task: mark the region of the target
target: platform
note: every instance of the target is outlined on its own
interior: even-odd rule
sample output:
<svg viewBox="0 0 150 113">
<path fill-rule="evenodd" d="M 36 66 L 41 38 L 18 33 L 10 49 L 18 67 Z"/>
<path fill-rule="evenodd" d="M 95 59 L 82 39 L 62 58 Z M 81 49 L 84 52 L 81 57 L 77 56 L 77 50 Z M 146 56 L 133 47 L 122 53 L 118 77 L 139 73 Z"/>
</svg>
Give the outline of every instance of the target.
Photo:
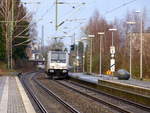
<svg viewBox="0 0 150 113">
<path fill-rule="evenodd" d="M 17 76 L 1 76 L 0 79 L 0 113 L 36 113 L 28 97 Z"/>
<path fill-rule="evenodd" d="M 137 87 L 150 90 L 150 82 L 133 79 L 125 80 L 118 80 L 117 77 L 113 77 L 109 75 L 101 75 L 101 76 L 97 74 L 98 75 L 94 74 L 90 75 L 83 73 L 69 73 L 69 77 L 70 75 L 71 77 L 79 79 L 85 81 L 92 83 L 93 83 L 97 84 L 104 80 L 105 81 L 117 83 L 130 86 Z"/>
<path fill-rule="evenodd" d="M 118 78 L 114 77 L 113 78 L 110 76 L 104 75 L 100 76 L 95 74 L 90 75 L 85 73 L 69 73 L 69 76 L 74 78 L 82 80 L 88 82 L 96 84 L 98 84 L 98 81 L 101 80 L 113 80 L 111 79 L 115 80 Z"/>
<path fill-rule="evenodd" d="M 118 78 L 117 77 L 113 77 L 109 75 L 102 75 L 102 76 L 94 74 L 90 75 L 83 73 L 69 73 L 69 76 L 75 80 L 75 81 L 86 85 L 88 84 L 89 86 L 98 90 L 100 90 L 108 94 L 109 94 L 122 98 L 135 102 L 136 102 L 143 105 L 150 106 L 150 82 L 143 81 L 139 80 L 132 79 L 126 80 L 118 80 Z"/>
</svg>

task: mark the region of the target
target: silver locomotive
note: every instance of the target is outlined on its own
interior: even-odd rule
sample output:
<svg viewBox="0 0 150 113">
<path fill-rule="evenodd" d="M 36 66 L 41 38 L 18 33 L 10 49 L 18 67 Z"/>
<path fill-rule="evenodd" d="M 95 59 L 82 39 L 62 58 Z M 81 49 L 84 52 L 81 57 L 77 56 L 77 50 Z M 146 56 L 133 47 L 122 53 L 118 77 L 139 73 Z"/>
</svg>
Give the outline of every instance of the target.
<svg viewBox="0 0 150 113">
<path fill-rule="evenodd" d="M 49 51 L 47 54 L 47 58 L 46 63 L 45 70 L 47 74 L 47 75 L 50 79 L 59 78 L 68 78 L 68 65 L 69 61 L 68 58 L 69 60 L 68 56 L 69 58 L 67 51 Z"/>
</svg>

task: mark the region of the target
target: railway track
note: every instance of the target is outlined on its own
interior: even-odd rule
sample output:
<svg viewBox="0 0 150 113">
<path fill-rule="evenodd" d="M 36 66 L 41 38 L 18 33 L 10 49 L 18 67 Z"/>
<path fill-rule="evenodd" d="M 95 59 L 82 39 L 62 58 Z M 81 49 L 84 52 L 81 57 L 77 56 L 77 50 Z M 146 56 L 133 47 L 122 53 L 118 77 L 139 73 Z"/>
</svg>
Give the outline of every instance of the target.
<svg viewBox="0 0 150 113">
<path fill-rule="evenodd" d="M 39 109 L 41 113 L 48 113 L 48 112 L 40 101 L 37 97 L 29 87 L 27 84 L 28 84 L 27 79 L 26 81 L 25 77 L 21 77 L 21 81 L 23 85 L 32 98 L 38 107 L 38 109 Z"/>
<path fill-rule="evenodd" d="M 102 92 L 102 91 L 91 88 L 81 84 L 71 81 L 69 81 L 70 83 L 76 85 L 80 87 L 85 88 L 94 92 L 104 95 L 108 97 L 113 98 L 115 99 L 123 102 L 134 106 L 142 109 L 148 111 L 150 111 L 150 107 L 142 105 L 143 104 L 136 103 L 129 100 L 128 100 L 114 96 L 115 95 L 111 95 L 107 93 Z"/>
<path fill-rule="evenodd" d="M 57 101 L 64 105 L 65 107 L 71 111 L 71 113 L 80 113 L 80 112 L 67 103 L 64 101 L 58 96 L 53 92 L 39 82 L 38 80 L 34 79 L 33 79 L 40 87 L 50 95 L 54 97 Z"/>
<path fill-rule="evenodd" d="M 68 88 L 85 96 L 94 100 L 110 107 L 113 109 L 114 109 L 122 113 L 148 113 L 150 112 L 150 108 L 133 102 L 122 99 L 111 95 L 107 94 L 104 93 L 99 91 L 92 88 L 90 88 L 86 86 L 73 82 L 59 81 L 55 81 L 59 84 L 64 86 Z"/>
<path fill-rule="evenodd" d="M 36 79 L 34 75 L 32 78 L 31 76 L 31 80 L 35 82 L 41 89 L 49 95 L 54 98 L 67 109 L 69 109 L 67 110 L 71 112 L 69 113 L 80 113 L 80 112 L 64 101 L 54 93 L 43 85 L 37 80 Z M 29 93 L 38 107 L 41 112 L 42 113 L 49 113 L 44 106 L 37 97 L 32 90 L 32 89 L 29 88 L 27 79 L 24 77 L 22 77 L 21 80 L 22 83 Z"/>
<path fill-rule="evenodd" d="M 113 110 L 118 111 L 120 113 L 148 113 L 150 112 L 150 108 L 133 102 L 129 101 L 113 96 L 109 94 L 104 93 L 92 88 L 90 88 L 84 85 L 71 81 L 57 80 L 55 80 L 51 82 L 53 82 L 59 85 L 57 87 L 61 86 L 62 87 L 66 87 L 66 88 L 76 92 L 77 93 L 83 95 L 83 96 L 95 101 L 96 102 L 100 103 L 107 106 Z M 72 113 L 79 113 L 79 111 L 77 110 L 62 99 L 51 90 L 43 83 L 36 77 L 38 76 L 35 76 L 31 77 L 32 81 L 39 87 L 46 93 L 50 96 L 51 96 L 60 103 L 67 109 Z M 30 95 L 34 95 L 32 97 L 37 104 L 42 113 L 48 113 L 44 107 L 38 99 L 33 93 L 30 88 L 26 88 L 29 90 L 30 93 L 31 91 Z M 26 82 L 25 80 L 22 82 Z M 26 84 L 28 83 L 24 83 L 22 84 Z M 37 72 L 36 75 L 38 75 Z M 28 87 L 27 85 L 26 87 Z"/>
</svg>

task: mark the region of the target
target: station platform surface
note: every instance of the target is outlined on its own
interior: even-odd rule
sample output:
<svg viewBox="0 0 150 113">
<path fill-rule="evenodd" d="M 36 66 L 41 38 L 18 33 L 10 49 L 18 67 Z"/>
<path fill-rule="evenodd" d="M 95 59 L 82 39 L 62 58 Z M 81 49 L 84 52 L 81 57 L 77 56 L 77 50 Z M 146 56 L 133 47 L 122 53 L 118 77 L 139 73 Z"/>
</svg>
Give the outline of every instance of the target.
<svg viewBox="0 0 150 113">
<path fill-rule="evenodd" d="M 90 75 L 83 73 L 69 73 L 69 77 L 70 75 L 71 77 L 79 79 L 85 81 L 92 83 L 98 84 L 99 80 L 106 80 L 111 82 L 115 82 L 129 85 L 137 86 L 143 88 L 149 89 L 150 91 L 150 82 L 133 79 L 125 80 L 118 80 L 118 78 L 117 77 L 113 77 L 110 75 L 101 75 L 101 76 L 97 74 L 98 75 L 94 74 Z"/>
<path fill-rule="evenodd" d="M 1 76 L 0 79 L 0 113 L 36 113 L 26 93 L 20 82 L 20 81 L 17 76 Z"/>
</svg>

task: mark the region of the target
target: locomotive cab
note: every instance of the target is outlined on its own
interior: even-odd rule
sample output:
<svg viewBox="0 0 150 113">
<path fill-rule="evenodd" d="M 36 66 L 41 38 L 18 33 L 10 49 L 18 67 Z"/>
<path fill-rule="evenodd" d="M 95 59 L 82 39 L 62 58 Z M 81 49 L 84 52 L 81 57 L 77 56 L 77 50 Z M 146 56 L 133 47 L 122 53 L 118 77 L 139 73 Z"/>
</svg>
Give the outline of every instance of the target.
<svg viewBox="0 0 150 113">
<path fill-rule="evenodd" d="M 47 55 L 46 71 L 47 74 L 49 78 L 53 79 L 54 78 L 68 78 L 68 53 L 65 51 L 49 51 Z"/>
</svg>

